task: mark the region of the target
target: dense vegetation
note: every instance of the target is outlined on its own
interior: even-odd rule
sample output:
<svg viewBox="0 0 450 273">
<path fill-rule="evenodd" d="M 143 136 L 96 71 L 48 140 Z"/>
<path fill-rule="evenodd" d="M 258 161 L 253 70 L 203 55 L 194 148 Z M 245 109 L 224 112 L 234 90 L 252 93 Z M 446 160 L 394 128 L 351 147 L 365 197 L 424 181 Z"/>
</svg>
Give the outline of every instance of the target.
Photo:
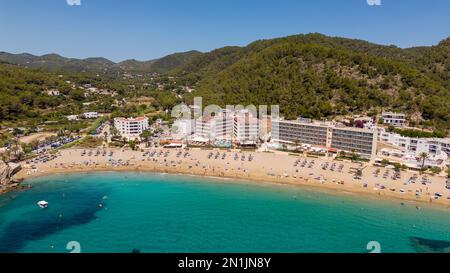
<svg viewBox="0 0 450 273">
<path fill-rule="evenodd" d="M 55 75 L 43 72 L 24 69 L 9 65 L 0 65 L 0 120 L 17 120 L 23 118 L 33 118 L 39 116 L 39 110 L 52 109 L 62 104 L 64 98 L 56 97 L 51 97 L 44 92 L 49 89 L 58 88 L 63 93 L 75 100 L 79 98 L 79 92 L 75 90 L 73 91 L 69 85 Z"/>
<path fill-rule="evenodd" d="M 396 128 L 391 131 L 393 131 L 401 135 L 401 136 L 415 138 L 442 138 L 446 137 L 446 134 L 438 131 L 430 132 L 417 130 L 411 129 L 402 129 Z"/>
<path fill-rule="evenodd" d="M 448 87 L 449 70 L 448 63 L 449 44 L 447 40 L 435 47 L 425 48 L 400 49 L 396 47 L 375 45 L 363 41 L 338 38 L 332 38 L 317 34 L 311 34 L 256 42 L 246 47 L 224 48 L 205 54 L 175 71 L 185 81 L 196 86 L 197 91 L 193 95 L 202 96 L 205 102 L 222 105 L 231 104 L 279 104 L 284 115 L 288 118 L 294 118 L 300 115 L 312 118 L 321 118 L 352 113 L 379 112 L 386 110 L 404 111 L 410 115 L 413 124 L 447 130 L 450 129 L 450 91 Z"/>
<path fill-rule="evenodd" d="M 137 78 L 125 79 L 115 74 L 98 76 L 96 74 L 69 72 L 61 74 L 39 70 L 28 69 L 8 64 L 0 64 L 0 146 L 14 135 L 26 135 L 41 130 L 56 132 L 62 131 L 75 132 L 84 131 L 88 133 L 102 120 L 92 121 L 83 120 L 75 121 L 69 121 L 65 116 L 72 115 L 79 115 L 85 112 L 94 111 L 102 113 L 112 113 L 111 117 L 126 116 L 135 116 L 147 114 L 159 115 L 160 111 L 170 109 L 180 102 L 180 98 L 174 93 L 162 90 L 158 90 L 156 84 L 148 84 L 149 78 Z M 109 95 L 92 93 L 87 92 L 86 88 L 82 88 L 86 85 L 109 91 Z M 8 133 L 6 128 L 24 127 L 23 132 L 16 132 Z M 48 90 L 58 90 L 60 95 L 49 95 Z"/>
</svg>

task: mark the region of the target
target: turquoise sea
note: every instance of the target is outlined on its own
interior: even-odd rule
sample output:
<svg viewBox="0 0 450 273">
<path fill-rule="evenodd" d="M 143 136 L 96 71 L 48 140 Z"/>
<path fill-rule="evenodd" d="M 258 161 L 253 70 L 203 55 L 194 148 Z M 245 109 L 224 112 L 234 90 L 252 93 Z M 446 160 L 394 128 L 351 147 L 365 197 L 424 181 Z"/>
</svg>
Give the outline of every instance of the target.
<svg viewBox="0 0 450 273">
<path fill-rule="evenodd" d="M 43 253 L 68 253 L 67 244 L 73 241 L 78 242 L 83 253 L 123 253 L 140 252 L 147 253 L 186 252 L 204 253 L 215 252 L 286 252 L 291 253 L 368 252 L 367 244 L 372 241 L 379 242 L 382 252 L 450 252 L 450 213 L 449 209 L 424 206 L 419 211 L 414 204 L 403 204 L 399 201 L 369 199 L 347 194 L 333 194 L 299 187 L 219 180 L 204 178 L 144 173 L 107 173 L 98 173 L 48 176 L 26 181 L 34 186 L 28 191 L 15 192 L 0 196 L 0 252 Z M 41 209 L 35 203 L 44 199 L 51 205 L 46 209 Z"/>
</svg>

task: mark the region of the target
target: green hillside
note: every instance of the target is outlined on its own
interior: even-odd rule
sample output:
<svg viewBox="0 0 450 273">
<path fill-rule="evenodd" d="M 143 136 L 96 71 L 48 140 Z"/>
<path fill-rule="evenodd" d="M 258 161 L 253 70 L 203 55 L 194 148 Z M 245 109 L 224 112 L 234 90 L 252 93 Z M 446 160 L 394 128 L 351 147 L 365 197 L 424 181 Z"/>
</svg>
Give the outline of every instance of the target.
<svg viewBox="0 0 450 273">
<path fill-rule="evenodd" d="M 236 47 L 219 49 L 202 55 L 183 67 L 174 71 L 188 82 L 196 86 L 196 92 L 190 96 L 203 96 L 205 103 L 224 104 L 279 104 L 285 117 L 293 118 L 300 115 L 313 118 L 323 118 L 338 115 L 388 110 L 403 111 L 411 115 L 417 124 L 444 129 L 450 129 L 450 92 L 448 86 L 448 40 L 435 47 L 427 47 L 404 49 L 391 46 L 381 46 L 358 40 L 328 37 L 317 34 L 292 36 L 278 39 L 257 41 L 246 47 Z"/>
</svg>

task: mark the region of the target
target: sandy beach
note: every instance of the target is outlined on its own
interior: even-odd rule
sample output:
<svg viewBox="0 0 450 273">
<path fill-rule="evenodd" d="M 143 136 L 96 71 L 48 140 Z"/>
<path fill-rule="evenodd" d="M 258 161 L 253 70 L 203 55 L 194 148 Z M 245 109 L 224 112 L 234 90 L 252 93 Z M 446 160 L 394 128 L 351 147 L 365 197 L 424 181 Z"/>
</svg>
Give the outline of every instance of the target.
<svg viewBox="0 0 450 273">
<path fill-rule="evenodd" d="M 450 209 L 450 190 L 445 189 L 446 177 L 422 175 L 416 172 L 402 171 L 400 177 L 394 177 L 394 170 L 386 168 L 372 166 L 368 163 L 364 165 L 347 161 L 334 161 L 330 159 L 289 155 L 284 153 L 246 152 L 234 151 L 191 149 L 187 150 L 163 149 L 154 148 L 143 151 L 137 151 L 113 149 L 99 150 L 72 149 L 62 150 L 56 158 L 47 162 L 23 162 L 23 170 L 15 176 L 19 179 L 29 179 L 34 177 L 65 173 L 101 171 L 132 171 L 179 174 L 248 180 L 261 183 L 265 182 L 303 186 L 309 186 L 341 192 L 345 192 L 375 198 L 395 198 L 399 200 L 430 203 L 443 205 Z M 361 179 L 354 179 L 357 168 L 363 168 Z M 440 198 L 436 198 L 436 193 L 442 194 Z"/>
</svg>

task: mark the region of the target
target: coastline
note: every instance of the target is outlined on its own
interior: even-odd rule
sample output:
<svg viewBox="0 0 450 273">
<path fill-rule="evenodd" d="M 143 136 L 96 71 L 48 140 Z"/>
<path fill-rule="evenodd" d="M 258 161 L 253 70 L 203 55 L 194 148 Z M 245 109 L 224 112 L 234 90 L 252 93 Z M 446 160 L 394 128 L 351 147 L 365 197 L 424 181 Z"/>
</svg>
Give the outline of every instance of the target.
<svg viewBox="0 0 450 273">
<path fill-rule="evenodd" d="M 422 199 L 413 199 L 409 197 L 402 196 L 398 196 L 391 194 L 374 194 L 370 191 L 356 190 L 351 190 L 344 188 L 325 186 L 321 185 L 304 183 L 282 182 L 271 180 L 259 180 L 247 178 L 224 177 L 199 175 L 190 173 L 170 172 L 163 172 L 129 168 L 119 169 L 106 169 L 76 170 L 72 170 L 65 172 L 61 171 L 57 172 L 41 174 L 24 179 L 22 183 L 38 178 L 42 178 L 62 175 L 65 174 L 81 174 L 116 173 L 159 174 L 164 175 L 191 177 L 201 179 L 205 179 L 208 183 L 212 180 L 218 181 L 218 183 L 239 184 L 246 184 L 254 186 L 282 186 L 293 187 L 297 189 L 301 189 L 318 193 L 324 193 L 332 195 L 347 196 L 358 198 L 366 198 L 372 201 L 390 202 L 400 204 L 415 206 L 419 206 L 419 208 L 428 207 L 445 211 L 450 212 L 450 205 L 442 202 L 428 202 Z M 22 189 L 13 188 L 12 189 L 3 193 L 2 194 Z M 27 187 L 22 188 L 26 191 Z"/>
<path fill-rule="evenodd" d="M 427 204 L 432 206 L 450 210 L 450 201 L 445 199 L 436 200 L 424 197 L 418 198 L 413 194 L 409 192 L 401 194 L 387 190 L 379 190 L 375 191 L 371 188 L 365 188 L 358 184 L 353 184 L 347 183 L 344 185 L 331 182 L 320 182 L 311 177 L 307 178 L 301 177 L 268 176 L 260 172 L 227 172 L 218 170 L 214 167 L 205 169 L 201 168 L 196 168 L 181 165 L 173 166 L 162 165 L 159 161 L 148 162 L 137 162 L 129 166 L 112 166 L 105 162 L 87 166 L 67 166 L 63 167 L 59 166 L 47 166 L 40 171 L 31 173 L 25 168 L 15 176 L 16 179 L 21 180 L 25 183 L 30 179 L 40 177 L 64 174 L 110 172 L 129 172 L 161 174 L 167 173 L 173 175 L 192 176 L 202 178 L 206 178 L 219 179 L 229 183 L 248 183 L 273 185 L 284 186 L 291 186 L 308 189 L 315 191 L 337 194 L 359 196 L 382 201 L 387 200 L 421 206 Z M 290 156 L 283 155 L 285 158 Z M 80 150 L 71 150 L 77 152 Z"/>
</svg>

